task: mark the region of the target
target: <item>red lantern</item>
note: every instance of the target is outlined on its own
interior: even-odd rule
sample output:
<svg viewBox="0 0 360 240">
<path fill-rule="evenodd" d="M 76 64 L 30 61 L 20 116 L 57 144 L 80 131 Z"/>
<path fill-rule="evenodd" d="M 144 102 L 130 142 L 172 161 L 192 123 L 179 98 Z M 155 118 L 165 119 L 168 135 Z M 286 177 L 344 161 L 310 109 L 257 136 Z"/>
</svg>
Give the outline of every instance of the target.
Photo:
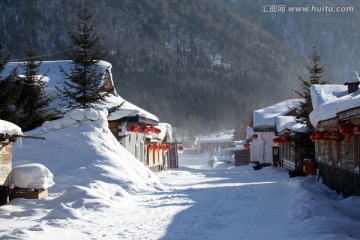
<svg viewBox="0 0 360 240">
<path fill-rule="evenodd" d="M 160 150 L 160 144 L 154 144 L 154 148 L 156 151 Z"/>
<path fill-rule="evenodd" d="M 284 142 L 287 143 L 291 142 L 291 137 L 288 135 L 282 135 L 281 139 L 283 143 Z"/>
<path fill-rule="evenodd" d="M 161 132 L 161 130 L 159 128 L 153 127 L 152 131 L 156 134 L 162 133 Z"/>
<path fill-rule="evenodd" d="M 360 135 L 360 126 L 354 126 L 353 129 L 353 133 L 356 135 Z"/>
<path fill-rule="evenodd" d="M 151 131 L 151 127 L 150 126 L 146 126 L 142 128 L 142 132 L 146 134 L 150 133 Z"/>
<path fill-rule="evenodd" d="M 319 132 L 317 131 L 310 134 L 310 139 L 314 141 L 321 140 L 325 139 L 325 132 Z"/>
<path fill-rule="evenodd" d="M 182 146 L 178 146 L 178 150 L 181 151 L 185 150 L 184 149 L 184 147 Z"/>
<path fill-rule="evenodd" d="M 130 131 L 133 132 L 137 133 L 139 131 L 140 127 L 139 125 L 135 124 L 134 124 L 130 127 Z"/>
<path fill-rule="evenodd" d="M 257 139 L 258 137 L 258 133 L 257 135 L 256 133 L 252 135 L 252 138 Z"/>
<path fill-rule="evenodd" d="M 312 132 L 309 137 L 312 141 L 317 140 L 316 137 L 316 132 Z"/>
<path fill-rule="evenodd" d="M 331 133 L 329 132 L 325 132 L 324 135 L 324 139 L 327 140 L 331 139 Z"/>
<path fill-rule="evenodd" d="M 353 128 L 355 127 L 351 124 L 343 124 L 345 125 L 341 125 L 339 131 L 341 133 L 346 135 L 347 134 L 353 133 Z"/>
<path fill-rule="evenodd" d="M 156 147 L 152 144 L 149 144 L 147 147 L 148 150 L 154 150 L 155 148 Z"/>
<path fill-rule="evenodd" d="M 341 141 L 346 137 L 343 135 L 339 132 L 331 132 L 329 138 L 329 139 L 339 141 Z"/>
<path fill-rule="evenodd" d="M 274 144 L 275 143 L 279 143 L 283 142 L 282 138 L 278 137 L 277 137 L 273 139 Z"/>
<path fill-rule="evenodd" d="M 245 146 L 243 147 L 247 149 L 250 148 L 250 143 L 246 143 L 242 146 Z"/>
<path fill-rule="evenodd" d="M 345 134 L 346 143 L 349 144 L 350 144 L 350 134 L 352 134 L 354 130 L 352 129 L 354 129 L 354 125 L 350 123 L 346 123 L 348 124 L 341 125 L 339 129 L 339 132 L 343 134 L 344 136 Z"/>
</svg>

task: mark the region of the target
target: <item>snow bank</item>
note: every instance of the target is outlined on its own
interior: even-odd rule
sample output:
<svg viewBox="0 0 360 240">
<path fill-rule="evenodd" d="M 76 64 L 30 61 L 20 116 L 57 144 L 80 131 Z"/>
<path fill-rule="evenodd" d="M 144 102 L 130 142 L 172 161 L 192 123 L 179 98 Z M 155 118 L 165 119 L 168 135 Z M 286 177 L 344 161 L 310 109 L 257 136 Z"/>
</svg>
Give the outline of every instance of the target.
<svg viewBox="0 0 360 240">
<path fill-rule="evenodd" d="M 73 110 L 65 114 L 64 118 L 54 121 L 44 123 L 43 126 L 28 133 L 28 135 L 41 135 L 45 137 L 45 141 L 37 141 L 26 139 L 23 140 L 23 147 L 14 146 L 13 157 L 13 161 L 14 165 L 18 165 L 35 162 L 42 164 L 48 167 L 54 175 L 54 180 L 57 184 L 49 190 L 49 194 L 59 195 L 70 187 L 75 185 L 79 186 L 90 187 L 97 181 L 117 185 L 128 192 L 137 192 L 160 189 L 163 187 L 156 176 L 142 163 L 132 156 L 116 139 L 108 128 L 107 118 L 106 120 L 107 112 L 106 108 L 98 109 L 79 109 Z"/>
<path fill-rule="evenodd" d="M 81 213 L 75 209 L 72 208 L 65 205 L 66 204 L 61 203 L 59 206 L 49 212 L 46 216 L 42 218 L 42 220 L 59 219 L 83 219 L 83 217 Z"/>
<path fill-rule="evenodd" d="M 49 169 L 42 165 L 35 163 L 27 164 L 19 166 L 13 168 L 8 177 L 7 185 L 12 189 L 15 187 L 19 188 L 38 189 L 46 189 L 54 185 L 53 176 Z"/>
<path fill-rule="evenodd" d="M 21 128 L 14 124 L 10 122 L 3 120 L 0 119 L 0 134 L 9 135 L 23 135 Z"/>
</svg>

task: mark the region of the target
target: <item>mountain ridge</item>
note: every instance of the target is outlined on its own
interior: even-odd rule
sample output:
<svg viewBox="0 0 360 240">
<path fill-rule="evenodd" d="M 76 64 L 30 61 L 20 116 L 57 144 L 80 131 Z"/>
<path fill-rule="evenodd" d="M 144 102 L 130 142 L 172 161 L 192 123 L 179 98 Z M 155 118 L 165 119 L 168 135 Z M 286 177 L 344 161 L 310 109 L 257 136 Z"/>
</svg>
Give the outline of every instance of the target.
<svg viewBox="0 0 360 240">
<path fill-rule="evenodd" d="M 252 111 L 283 100 L 296 97 L 292 90 L 299 87 L 297 76 L 307 77 L 305 65 L 307 62 L 306 55 L 311 55 L 312 47 L 316 46 L 320 56 L 324 56 L 322 63 L 331 67 L 327 74 L 338 80 L 348 69 L 357 67 L 351 62 L 346 69 L 334 70 L 344 59 L 338 52 L 325 50 L 342 44 L 346 46 L 343 53 L 353 57 L 354 41 L 345 39 L 341 36 L 328 41 L 323 36 L 332 36 L 336 29 L 324 27 L 343 21 L 342 31 L 348 33 L 358 17 L 358 13 L 352 13 L 353 17 L 337 14 L 332 23 L 331 16 L 327 16 L 328 23 L 321 22 L 324 29 L 316 34 L 316 27 L 310 23 L 320 17 L 316 15 L 310 16 L 309 22 L 304 22 L 308 17 L 288 13 L 282 14 L 261 13 L 261 7 L 270 1 L 203 0 L 195 1 L 184 0 L 162 1 L 158 0 L 120 1 L 105 0 L 100 2 L 89 1 L 90 11 L 94 12 L 94 24 L 101 35 L 100 44 L 109 53 L 105 59 L 113 64 L 113 75 L 118 93 L 127 100 L 157 115 L 161 121 L 170 123 L 180 129 L 186 129 L 195 133 L 205 133 L 234 128 L 250 120 Z M 62 51 L 71 47 L 68 31 L 74 31 L 78 13 L 81 8 L 82 1 L 59 0 L 47 1 L 42 0 L 32 1 L 22 4 L 16 1 L 6 0 L 0 2 L 1 9 L 5 9 L 1 24 L 0 37 L 12 59 L 21 58 L 26 50 L 28 41 L 32 41 L 39 54 L 57 52 L 61 53 L 47 56 L 41 60 L 65 59 L 66 55 Z M 305 30 L 310 27 L 313 37 L 307 36 Z M 298 21 L 303 22 L 303 29 Z M 293 32 L 295 37 L 291 38 Z"/>
</svg>

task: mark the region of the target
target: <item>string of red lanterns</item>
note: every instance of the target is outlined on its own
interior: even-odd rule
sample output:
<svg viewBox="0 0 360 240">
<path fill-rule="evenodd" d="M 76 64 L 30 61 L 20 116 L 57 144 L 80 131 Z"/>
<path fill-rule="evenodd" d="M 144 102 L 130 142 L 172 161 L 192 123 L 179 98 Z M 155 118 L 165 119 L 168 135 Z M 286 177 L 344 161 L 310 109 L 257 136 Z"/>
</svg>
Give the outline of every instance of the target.
<svg viewBox="0 0 360 240">
<path fill-rule="evenodd" d="M 134 124 L 130 127 L 130 131 L 133 132 L 138 133 L 138 132 L 140 128 L 140 126 L 136 124 Z"/>
</svg>

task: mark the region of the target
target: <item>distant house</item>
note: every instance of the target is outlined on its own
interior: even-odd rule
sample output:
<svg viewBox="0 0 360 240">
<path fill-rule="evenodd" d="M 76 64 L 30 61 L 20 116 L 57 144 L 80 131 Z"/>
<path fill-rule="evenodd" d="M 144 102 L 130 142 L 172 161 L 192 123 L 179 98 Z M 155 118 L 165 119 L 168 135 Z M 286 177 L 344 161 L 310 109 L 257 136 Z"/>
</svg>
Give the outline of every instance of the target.
<svg viewBox="0 0 360 240">
<path fill-rule="evenodd" d="M 319 175 L 322 179 L 324 184 L 337 191 L 342 193 L 346 196 L 355 195 L 360 195 L 360 168 L 360 97 L 359 84 L 360 80 L 357 72 L 352 72 L 344 85 L 313 85 L 311 88 L 311 94 L 313 110 L 310 114 L 310 120 L 316 131 L 311 136 L 315 143 L 315 159 L 318 166 Z"/>
<path fill-rule="evenodd" d="M 147 160 L 149 140 L 151 135 L 141 131 L 145 127 L 154 127 L 158 125 L 159 120 L 156 116 L 133 104 L 125 100 L 120 96 L 118 94 L 114 86 L 113 78 L 111 70 L 112 66 L 109 62 L 103 61 L 99 61 L 98 67 L 98 71 L 103 73 L 103 77 L 101 85 L 104 92 L 110 93 L 109 95 L 100 107 L 105 107 L 109 109 L 114 106 L 121 105 L 121 107 L 108 116 L 109 126 L 110 129 L 118 140 L 129 152 L 146 165 L 149 165 Z M 56 96 L 57 88 L 62 88 L 65 80 L 63 75 L 60 70 L 61 66 L 66 72 L 70 72 L 72 64 L 72 61 L 68 60 L 64 60 L 60 61 L 43 61 L 39 70 L 39 74 L 45 74 L 48 75 L 42 79 L 46 82 L 45 89 L 47 93 Z M 3 76 L 9 74 L 12 69 L 19 66 L 20 62 L 9 62 L 2 73 Z M 61 99 L 57 98 L 50 107 L 55 108 L 59 108 Z M 19 74 L 23 74 L 23 69 L 19 68 Z M 137 128 L 135 131 L 133 127 Z"/>
<path fill-rule="evenodd" d="M 12 147 L 11 143 L 16 141 L 16 140 L 22 133 L 21 128 L 9 122 L 0 119 L 0 206 L 8 202 L 8 187 L 6 181 L 12 169 Z"/>
<path fill-rule="evenodd" d="M 257 162 L 261 164 L 271 164 L 273 161 L 273 148 L 276 144 L 272 141 L 275 137 L 276 127 L 275 122 L 275 118 L 279 116 L 285 116 L 289 115 L 290 109 L 296 107 L 300 105 L 300 99 L 290 99 L 292 100 L 287 100 L 262 109 L 256 110 L 253 113 L 253 136 L 251 144 L 250 153 L 251 162 Z"/>
<path fill-rule="evenodd" d="M 232 136 L 226 136 L 221 135 L 223 136 L 206 136 L 198 137 L 195 142 L 195 145 L 199 147 L 200 148 L 200 152 L 214 152 L 219 151 L 222 149 L 233 147 L 234 143 L 234 141 Z"/>
</svg>

